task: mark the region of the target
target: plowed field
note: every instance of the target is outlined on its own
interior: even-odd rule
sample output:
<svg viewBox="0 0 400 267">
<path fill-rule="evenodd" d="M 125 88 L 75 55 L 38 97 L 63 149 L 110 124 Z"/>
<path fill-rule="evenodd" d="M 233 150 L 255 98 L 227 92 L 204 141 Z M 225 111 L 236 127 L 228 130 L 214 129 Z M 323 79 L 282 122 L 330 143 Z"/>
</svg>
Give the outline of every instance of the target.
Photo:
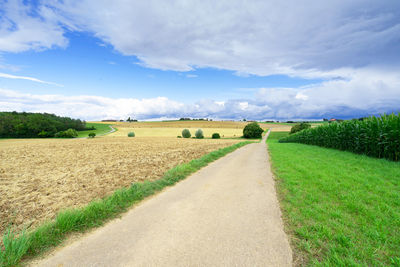
<svg viewBox="0 0 400 267">
<path fill-rule="evenodd" d="M 214 150 L 239 142 L 239 140 L 206 140 L 167 138 L 134 138 L 122 137 L 104 138 L 90 139 L 74 139 L 62 140 L 58 139 L 34 140 L 0 140 L 0 234 L 11 224 L 19 229 L 35 226 L 47 219 L 54 218 L 58 211 L 66 208 L 82 206 L 94 199 L 104 197 L 119 188 L 128 186 L 134 182 L 159 179 L 165 171 L 181 163 L 190 161 Z"/>
</svg>

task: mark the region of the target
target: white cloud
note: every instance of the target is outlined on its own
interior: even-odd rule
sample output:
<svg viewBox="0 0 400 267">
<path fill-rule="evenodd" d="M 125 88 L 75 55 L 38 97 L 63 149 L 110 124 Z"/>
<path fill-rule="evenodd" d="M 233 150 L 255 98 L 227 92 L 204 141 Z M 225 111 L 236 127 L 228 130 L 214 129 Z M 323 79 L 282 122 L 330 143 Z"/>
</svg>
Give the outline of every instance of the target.
<svg viewBox="0 0 400 267">
<path fill-rule="evenodd" d="M 98 96 L 87 96 L 83 95 L 79 96 L 47 95 L 40 95 L 20 93 L 12 90 L 0 89 L 0 104 L 4 110 L 11 110 L 37 112 L 47 112 L 89 120 L 94 119 L 125 119 L 129 116 L 137 118 L 146 118 L 168 116 L 170 117 L 179 112 L 183 109 L 184 104 L 170 100 L 164 97 L 160 97 L 149 99 L 120 98 L 116 99 Z"/>
<path fill-rule="evenodd" d="M 194 78 L 198 77 L 198 75 L 192 74 L 187 74 L 186 77 L 189 78 Z"/>
<path fill-rule="evenodd" d="M 91 32 L 105 43 L 111 44 L 115 49 L 125 55 L 135 55 L 140 59 L 143 66 L 166 70 L 189 71 L 199 67 L 209 67 L 232 70 L 242 76 L 253 74 L 259 75 L 284 74 L 299 76 L 316 77 L 326 76 L 329 71 L 344 68 L 357 68 L 377 64 L 389 64 L 398 66 L 400 57 L 397 45 L 400 37 L 400 2 L 396 0 L 380 1 L 371 0 L 339 1 L 279 1 L 210 1 L 170 1 L 161 3 L 155 0 L 130 2 L 128 6 L 124 0 L 116 0 L 111 3 L 104 0 L 83 0 L 58 2 L 48 1 L 47 5 L 54 7 L 61 21 L 74 28 Z"/>
<path fill-rule="evenodd" d="M 271 118 L 312 118 L 333 117 L 337 116 L 346 118 L 376 114 L 387 112 L 400 112 L 400 76 L 398 72 L 391 70 L 381 70 L 364 69 L 356 71 L 352 75 L 353 77 L 347 80 L 342 79 L 326 81 L 318 84 L 301 88 L 261 88 L 257 94 L 256 98 L 259 105 L 268 105 L 273 111 L 269 114 Z"/>
<path fill-rule="evenodd" d="M 298 92 L 295 97 L 297 99 L 303 100 L 307 100 L 308 98 L 308 96 L 303 94 L 304 93 Z"/>
<path fill-rule="evenodd" d="M 60 26 L 60 23 L 51 9 L 41 5 L 38 10 L 26 4 L 21 0 L 12 0 L 10 1 L 4 1 L 0 3 L 0 51 L 7 52 L 21 52 L 29 50 L 40 50 L 52 48 L 56 46 L 61 47 L 67 47 L 68 41 L 64 36 L 64 28 Z M 36 13 L 36 17 L 31 15 Z"/>
<path fill-rule="evenodd" d="M 398 45 L 400 34 L 400 2 L 396 0 L 378 1 L 374 0 L 304 1 L 259 1 L 223 0 L 216 2 L 211 0 L 199 1 L 176 1 L 161 2 L 156 0 L 127 2 L 123 0 L 108 1 L 104 0 L 59 1 L 43 0 L 36 8 L 19 0 L 0 3 L 4 15 L 0 21 L 0 51 L 17 52 L 32 49 L 47 49 L 56 46 L 65 47 L 68 42 L 64 36 L 65 30 L 90 32 L 99 39 L 102 45 L 109 44 L 122 54 L 137 56 L 143 66 L 165 70 L 188 71 L 201 67 L 209 67 L 232 70 L 238 75 L 243 76 L 251 74 L 261 75 L 280 74 L 307 77 L 331 77 L 330 71 L 345 68 L 359 68 L 372 65 L 393 65 L 399 68 L 400 56 Z"/>
<path fill-rule="evenodd" d="M 4 73 L 0 73 L 0 78 L 15 79 L 27 80 L 31 81 L 45 84 L 54 85 L 59 87 L 63 87 L 64 86 L 56 83 L 45 81 L 32 77 L 22 76 L 18 76 Z"/>
<path fill-rule="evenodd" d="M 249 107 L 249 103 L 247 102 L 239 102 L 239 108 L 243 111 L 244 111 Z"/>
<path fill-rule="evenodd" d="M 48 112 L 90 120 L 109 119 L 124 119 L 128 117 L 140 119 L 174 118 L 187 117 L 201 118 L 240 119 L 244 118 L 261 120 L 270 119 L 316 119 L 336 117 L 343 118 L 350 118 L 378 114 L 385 112 L 400 112 L 400 74 L 394 71 L 363 70 L 353 73 L 353 78 L 346 80 L 341 79 L 322 82 L 322 83 L 300 88 L 259 88 L 257 92 L 246 99 L 235 99 L 220 101 L 209 99 L 200 100 L 195 103 L 188 104 L 161 97 L 146 99 L 124 98 L 112 98 L 97 96 L 74 96 L 25 94 L 10 90 L 0 89 L 0 106 L 5 110 L 10 110 L 40 112 Z"/>
</svg>

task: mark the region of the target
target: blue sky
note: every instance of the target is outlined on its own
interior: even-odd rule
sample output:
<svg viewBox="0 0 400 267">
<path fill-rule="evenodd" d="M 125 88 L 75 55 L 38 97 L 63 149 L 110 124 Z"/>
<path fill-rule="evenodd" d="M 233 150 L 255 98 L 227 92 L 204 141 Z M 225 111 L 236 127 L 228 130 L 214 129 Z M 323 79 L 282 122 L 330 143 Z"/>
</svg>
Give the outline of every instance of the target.
<svg viewBox="0 0 400 267">
<path fill-rule="evenodd" d="M 117 0 L 113 2 L 88 0 L 80 1 L 0 1 L 0 110 L 47 112 L 90 120 L 135 118 L 144 119 L 191 117 L 210 117 L 216 119 L 319 119 L 327 117 L 349 118 L 400 111 L 400 1 L 338 1 L 327 3 L 307 1 L 300 6 L 297 1 L 218 1 L 170 1 L 127 2 Z"/>
</svg>

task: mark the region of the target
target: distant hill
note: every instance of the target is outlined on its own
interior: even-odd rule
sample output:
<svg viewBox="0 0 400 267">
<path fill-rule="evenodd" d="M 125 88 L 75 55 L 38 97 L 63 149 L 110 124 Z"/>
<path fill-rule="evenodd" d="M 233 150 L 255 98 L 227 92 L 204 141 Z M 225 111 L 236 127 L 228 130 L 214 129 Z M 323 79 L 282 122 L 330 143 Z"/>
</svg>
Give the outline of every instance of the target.
<svg viewBox="0 0 400 267">
<path fill-rule="evenodd" d="M 67 117 L 62 117 L 46 113 L 31 113 L 23 112 L 21 113 L 13 111 L 15 112 L 0 112 L 0 138 L 26 138 L 49 137 L 53 137 L 57 132 L 64 131 L 68 129 L 82 130 L 86 130 L 86 122 L 78 119 L 74 119 Z"/>
</svg>

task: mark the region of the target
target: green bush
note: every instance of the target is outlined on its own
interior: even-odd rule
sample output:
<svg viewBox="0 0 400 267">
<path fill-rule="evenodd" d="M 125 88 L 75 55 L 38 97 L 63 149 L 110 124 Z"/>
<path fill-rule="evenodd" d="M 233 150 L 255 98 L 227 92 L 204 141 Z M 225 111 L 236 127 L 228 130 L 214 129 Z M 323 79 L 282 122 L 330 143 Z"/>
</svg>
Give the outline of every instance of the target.
<svg viewBox="0 0 400 267">
<path fill-rule="evenodd" d="M 200 139 L 204 138 L 204 135 L 202 129 L 198 129 L 195 133 L 195 137 L 198 139 Z"/>
<path fill-rule="evenodd" d="M 212 135 L 212 139 L 219 139 L 220 138 L 220 134 L 218 133 L 213 133 Z"/>
<path fill-rule="evenodd" d="M 133 132 L 129 132 L 128 135 L 128 137 L 135 137 L 135 133 Z"/>
<path fill-rule="evenodd" d="M 51 137 L 55 135 L 51 133 L 43 130 L 38 134 L 38 137 L 43 138 Z"/>
<path fill-rule="evenodd" d="M 264 131 L 258 124 L 257 122 L 253 122 L 246 125 L 243 130 L 243 137 L 246 138 L 261 138 L 261 136 Z"/>
<path fill-rule="evenodd" d="M 339 123 L 335 122 L 328 124 L 324 124 L 318 127 L 306 129 L 279 140 L 282 143 L 291 142 L 308 144 L 348 151 L 369 156 L 397 161 L 400 161 L 400 115 L 391 114 L 378 117 L 373 116 L 363 120 L 352 120 Z"/>
<path fill-rule="evenodd" d="M 78 132 L 74 129 L 69 129 L 65 131 L 61 131 L 55 134 L 55 137 L 62 138 L 74 138 L 78 136 Z"/>
<path fill-rule="evenodd" d="M 184 129 L 182 132 L 182 137 L 185 138 L 190 138 L 191 136 L 191 134 L 189 130 L 188 129 Z"/>
<path fill-rule="evenodd" d="M 71 138 L 77 137 L 78 136 L 78 132 L 74 129 L 69 129 L 65 131 L 65 136 Z"/>
<path fill-rule="evenodd" d="M 291 129 L 290 134 L 292 134 L 300 131 L 306 129 L 311 128 L 311 124 L 302 122 L 302 123 L 294 125 Z"/>
<path fill-rule="evenodd" d="M 182 138 L 182 136 L 177 136 L 177 138 Z"/>
<path fill-rule="evenodd" d="M 96 133 L 92 132 L 88 134 L 89 138 L 94 138 L 96 135 Z"/>
</svg>

